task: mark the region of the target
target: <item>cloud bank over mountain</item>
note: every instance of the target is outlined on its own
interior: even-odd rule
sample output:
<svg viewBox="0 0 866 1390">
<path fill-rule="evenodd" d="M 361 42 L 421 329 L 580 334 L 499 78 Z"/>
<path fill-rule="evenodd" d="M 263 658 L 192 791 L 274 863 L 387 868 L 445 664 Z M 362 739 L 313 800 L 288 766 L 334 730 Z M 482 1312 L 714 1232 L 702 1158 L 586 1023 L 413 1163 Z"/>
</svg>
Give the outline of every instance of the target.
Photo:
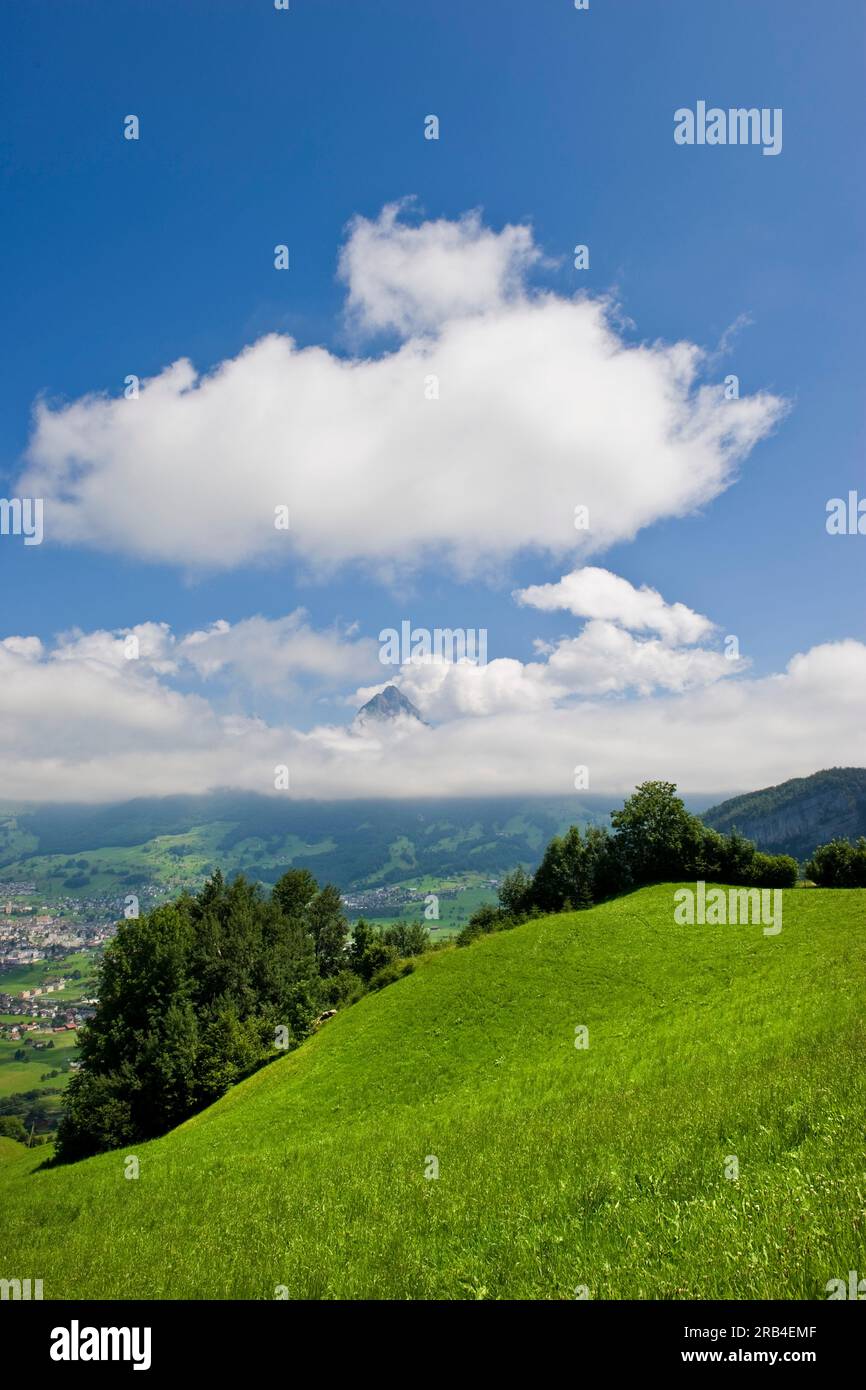
<svg viewBox="0 0 866 1390">
<path fill-rule="evenodd" d="M 218 629 L 236 660 L 221 670 L 227 687 L 212 686 L 218 675 L 194 670 L 200 644 L 154 623 L 120 633 L 73 634 L 48 648 L 36 638 L 12 637 L 0 643 L 0 747 L 7 800 L 94 801 L 197 792 L 223 787 L 317 799 L 569 792 L 576 765 L 589 767 L 591 789 L 619 794 L 647 777 L 674 778 L 684 791 L 719 793 L 805 774 L 816 767 L 866 762 L 861 693 L 866 686 L 866 645 L 850 640 L 820 645 L 798 655 L 777 675 L 696 684 L 678 694 L 662 687 L 638 699 L 576 694 L 564 679 L 552 694 L 547 662 L 492 661 L 488 667 L 425 665 L 401 672 L 400 688 L 427 719 L 434 709 L 442 722 L 428 728 L 413 719 L 350 724 L 323 721 L 301 730 L 285 719 L 242 713 L 251 681 L 236 653 L 244 646 L 228 623 Z M 321 641 L 310 629 L 301 646 L 307 679 L 333 682 L 334 642 L 342 641 L 352 662 L 367 648 L 353 635 Z M 289 767 L 290 792 L 273 792 L 276 767 Z M 122 654 L 130 636 L 138 636 L 141 656 L 131 660 Z M 184 688 L 190 677 L 200 678 L 197 689 Z"/>
</svg>

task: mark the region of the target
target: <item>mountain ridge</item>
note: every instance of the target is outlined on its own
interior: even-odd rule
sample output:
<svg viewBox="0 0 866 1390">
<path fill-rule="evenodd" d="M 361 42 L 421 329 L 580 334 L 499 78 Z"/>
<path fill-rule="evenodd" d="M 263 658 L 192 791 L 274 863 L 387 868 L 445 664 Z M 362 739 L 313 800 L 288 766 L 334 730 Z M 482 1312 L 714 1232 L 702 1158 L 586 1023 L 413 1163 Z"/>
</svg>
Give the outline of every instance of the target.
<svg viewBox="0 0 866 1390">
<path fill-rule="evenodd" d="M 770 853 L 788 853 L 801 860 L 808 858 L 817 846 L 835 838 L 855 839 L 866 834 L 866 768 L 849 767 L 825 769 L 805 777 L 789 779 L 782 783 L 728 799 L 702 813 L 704 822 L 719 832 L 728 833 L 735 827 L 748 839 L 753 840 L 760 850 Z"/>
</svg>

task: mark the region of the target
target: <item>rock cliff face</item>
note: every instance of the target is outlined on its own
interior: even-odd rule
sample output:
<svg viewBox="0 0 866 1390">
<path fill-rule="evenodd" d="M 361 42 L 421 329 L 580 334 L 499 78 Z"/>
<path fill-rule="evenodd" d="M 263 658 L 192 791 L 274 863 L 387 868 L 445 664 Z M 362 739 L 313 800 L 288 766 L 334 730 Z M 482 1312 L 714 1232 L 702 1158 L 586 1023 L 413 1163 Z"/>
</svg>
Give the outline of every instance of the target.
<svg viewBox="0 0 866 1390">
<path fill-rule="evenodd" d="M 734 826 L 762 850 L 773 853 L 788 853 L 801 860 L 807 858 L 818 845 L 839 837 L 855 840 L 866 833 L 866 768 L 835 768 L 815 773 L 809 777 L 790 780 L 778 786 L 730 799 L 704 813 L 703 820 L 712 828 L 728 834 Z"/>
</svg>

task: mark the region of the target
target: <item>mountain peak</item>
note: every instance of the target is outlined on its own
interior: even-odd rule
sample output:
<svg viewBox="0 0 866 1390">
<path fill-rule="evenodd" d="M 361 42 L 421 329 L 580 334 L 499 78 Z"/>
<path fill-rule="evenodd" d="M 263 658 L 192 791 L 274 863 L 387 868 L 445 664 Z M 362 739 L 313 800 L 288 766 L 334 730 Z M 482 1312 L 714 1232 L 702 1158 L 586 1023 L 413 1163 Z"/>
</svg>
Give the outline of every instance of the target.
<svg viewBox="0 0 866 1390">
<path fill-rule="evenodd" d="M 379 693 L 374 696 L 358 711 L 357 718 L 362 720 L 373 719 L 395 719 L 402 714 L 407 715 L 424 724 L 425 722 L 416 706 L 394 685 L 388 685 Z"/>
</svg>

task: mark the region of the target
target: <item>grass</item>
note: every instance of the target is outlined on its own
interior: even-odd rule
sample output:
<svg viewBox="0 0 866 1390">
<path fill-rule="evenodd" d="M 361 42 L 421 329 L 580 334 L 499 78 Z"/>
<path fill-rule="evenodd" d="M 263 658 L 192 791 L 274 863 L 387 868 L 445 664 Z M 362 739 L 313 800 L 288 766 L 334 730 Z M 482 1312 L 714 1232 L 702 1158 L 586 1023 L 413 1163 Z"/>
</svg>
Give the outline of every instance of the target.
<svg viewBox="0 0 866 1390">
<path fill-rule="evenodd" d="M 69 976 L 73 970 L 79 970 L 82 977 L 78 980 L 70 980 L 66 989 L 41 996 L 33 1002 L 42 1008 L 72 998 L 77 999 L 88 994 L 95 984 L 97 961 L 92 953 L 74 952 L 58 960 L 42 960 L 29 964 L 15 966 L 0 974 L 0 992 L 12 995 L 20 995 L 22 991 L 44 987 L 46 982 Z"/>
<path fill-rule="evenodd" d="M 28 1038 L 46 1042 L 53 1041 L 54 1047 L 36 1051 L 22 1041 L 0 1040 L 0 1097 L 47 1087 L 64 1087 L 69 1077 L 61 1075 L 42 1082 L 41 1077 L 49 1071 L 59 1070 L 63 1062 L 72 1060 L 78 1056 L 77 1035 L 73 1032 L 53 1033 L 48 1031 L 23 1035 Z M 26 1051 L 29 1060 L 19 1061 L 14 1060 L 15 1052 L 22 1049 Z"/>
<path fill-rule="evenodd" d="M 426 959 L 412 975 L 340 1014 L 296 1052 L 272 1064 L 164 1139 L 63 1168 L 37 1170 L 46 1150 L 4 1158 L 0 1180 L 0 1275 L 43 1277 L 46 1298 L 272 1298 L 280 1285 L 294 1298 L 573 1299 L 577 1285 L 607 1299 L 823 1299 L 827 1280 L 866 1267 L 865 1079 L 863 1066 L 866 891 L 786 891 L 784 929 L 769 939 L 756 927 L 680 927 L 673 923 L 673 888 L 663 885 L 585 912 L 552 917 Z M 138 1180 L 124 1177 L 129 1152 L 141 1162 Z M 576 1025 L 589 1027 L 589 1048 L 574 1047 Z M 740 1179 L 726 1179 L 734 1155 Z M 439 1179 L 424 1179 L 436 1157 Z"/>
</svg>

